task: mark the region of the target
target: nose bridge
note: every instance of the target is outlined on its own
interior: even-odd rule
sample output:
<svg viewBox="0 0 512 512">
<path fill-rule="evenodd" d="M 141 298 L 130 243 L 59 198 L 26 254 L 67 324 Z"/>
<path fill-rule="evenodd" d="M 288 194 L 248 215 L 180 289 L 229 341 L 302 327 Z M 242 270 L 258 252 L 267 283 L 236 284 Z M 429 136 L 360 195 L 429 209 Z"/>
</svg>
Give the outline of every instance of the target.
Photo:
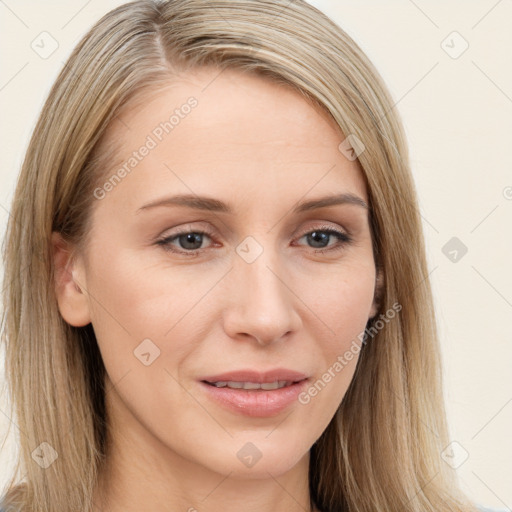
<svg viewBox="0 0 512 512">
<path fill-rule="evenodd" d="M 286 272 L 284 262 L 274 247 L 268 241 L 265 246 L 252 237 L 248 237 L 237 246 L 231 278 L 233 286 L 231 288 L 232 298 L 230 310 L 226 316 L 225 330 L 233 337 L 242 334 L 249 335 L 257 339 L 262 345 L 281 338 L 287 333 L 296 329 L 300 320 L 295 309 L 295 303 Z"/>
</svg>

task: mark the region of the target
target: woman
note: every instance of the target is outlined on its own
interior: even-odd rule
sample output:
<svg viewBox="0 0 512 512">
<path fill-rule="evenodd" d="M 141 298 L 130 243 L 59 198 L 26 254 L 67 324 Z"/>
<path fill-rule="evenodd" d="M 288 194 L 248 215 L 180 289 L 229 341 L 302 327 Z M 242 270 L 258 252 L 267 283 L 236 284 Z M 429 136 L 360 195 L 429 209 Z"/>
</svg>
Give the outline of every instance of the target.
<svg viewBox="0 0 512 512">
<path fill-rule="evenodd" d="M 453 472 L 440 455 L 448 444 L 439 367 L 439 351 L 420 218 L 400 120 L 379 75 L 353 40 L 327 17 L 303 1 L 259 0 L 176 0 L 169 2 L 141 0 L 123 5 L 104 16 L 79 43 L 52 88 L 30 143 L 16 190 L 5 245 L 4 337 L 7 375 L 21 437 L 20 474 L 14 474 L 2 501 L 6 510 L 211 511 L 476 511 L 458 489 Z"/>
</svg>

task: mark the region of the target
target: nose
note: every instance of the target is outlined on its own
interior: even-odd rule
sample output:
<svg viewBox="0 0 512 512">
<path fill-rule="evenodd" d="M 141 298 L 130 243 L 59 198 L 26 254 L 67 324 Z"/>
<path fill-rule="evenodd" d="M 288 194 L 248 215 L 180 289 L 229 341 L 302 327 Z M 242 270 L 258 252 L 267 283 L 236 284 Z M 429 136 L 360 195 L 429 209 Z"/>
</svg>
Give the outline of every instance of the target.
<svg viewBox="0 0 512 512">
<path fill-rule="evenodd" d="M 254 339 L 261 345 L 265 345 L 282 340 L 288 335 L 299 330 L 302 321 L 297 309 L 300 300 L 293 292 L 293 284 L 288 272 L 283 270 L 283 265 L 278 263 L 277 258 L 269 257 L 270 250 L 265 250 L 254 262 L 248 263 L 236 255 L 234 267 L 227 277 L 230 281 L 229 290 L 229 305 L 224 311 L 223 319 L 225 332 L 234 339 Z"/>
</svg>

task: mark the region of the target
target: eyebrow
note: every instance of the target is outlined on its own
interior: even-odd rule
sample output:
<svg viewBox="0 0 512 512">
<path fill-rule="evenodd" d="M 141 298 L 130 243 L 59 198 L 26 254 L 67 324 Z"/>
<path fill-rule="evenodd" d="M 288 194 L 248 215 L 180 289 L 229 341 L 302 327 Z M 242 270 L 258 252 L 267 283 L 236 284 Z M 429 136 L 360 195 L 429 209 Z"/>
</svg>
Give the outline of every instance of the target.
<svg viewBox="0 0 512 512">
<path fill-rule="evenodd" d="M 227 204 L 217 199 L 189 194 L 183 194 L 162 198 L 144 205 L 138 209 L 136 213 L 158 207 L 183 206 L 195 209 L 224 213 L 233 214 L 233 209 Z M 293 210 L 293 213 L 299 213 L 329 206 L 344 204 L 352 204 L 369 210 L 369 206 L 363 199 L 356 195 L 351 193 L 341 193 L 343 194 L 331 195 L 299 203 Z"/>
</svg>

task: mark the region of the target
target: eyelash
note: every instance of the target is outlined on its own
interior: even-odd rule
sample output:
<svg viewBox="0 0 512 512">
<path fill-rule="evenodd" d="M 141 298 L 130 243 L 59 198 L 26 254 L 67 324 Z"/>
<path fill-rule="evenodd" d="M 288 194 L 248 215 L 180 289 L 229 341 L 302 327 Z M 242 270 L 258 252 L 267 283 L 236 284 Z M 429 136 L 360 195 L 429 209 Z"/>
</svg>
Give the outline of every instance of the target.
<svg viewBox="0 0 512 512">
<path fill-rule="evenodd" d="M 183 235 L 192 234 L 206 235 L 213 240 L 213 234 L 207 230 L 180 229 L 172 235 L 158 240 L 154 243 L 161 246 L 167 251 L 191 257 L 197 256 L 205 249 L 181 250 L 177 250 L 170 245 L 171 242 Z M 340 242 L 332 247 L 321 249 L 314 249 L 314 253 L 325 253 L 333 251 L 338 251 L 344 248 L 346 244 L 350 244 L 353 240 L 348 234 L 326 226 L 321 226 L 323 227 L 316 228 L 303 234 L 300 238 L 315 232 L 321 232 L 336 236 Z"/>
</svg>

